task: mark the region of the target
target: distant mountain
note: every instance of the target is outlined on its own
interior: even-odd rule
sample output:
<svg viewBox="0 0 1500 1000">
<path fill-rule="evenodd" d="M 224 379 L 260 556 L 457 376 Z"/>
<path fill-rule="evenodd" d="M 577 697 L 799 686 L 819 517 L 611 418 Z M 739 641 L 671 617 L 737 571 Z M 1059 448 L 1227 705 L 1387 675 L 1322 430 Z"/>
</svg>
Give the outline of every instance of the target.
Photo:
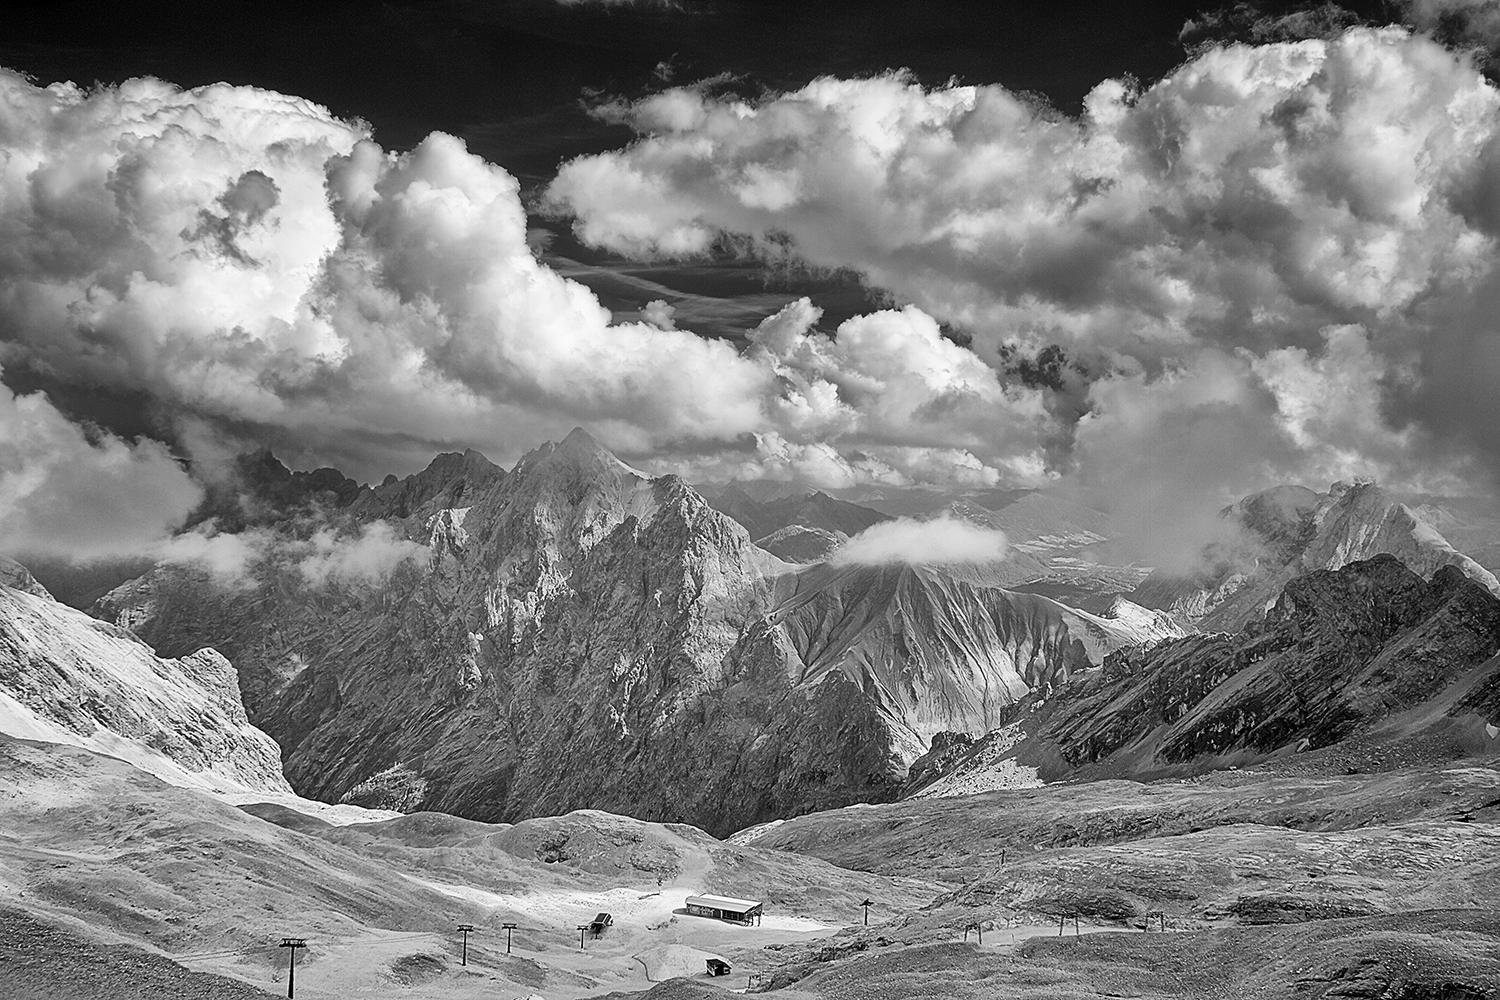
<svg viewBox="0 0 1500 1000">
<path fill-rule="evenodd" d="M 842 532 L 832 532 L 824 529 L 797 524 L 792 524 L 778 529 L 763 537 L 756 540 L 756 544 L 786 562 L 801 564 L 822 562 L 828 559 L 849 537 Z"/>
<path fill-rule="evenodd" d="M 832 496 L 877 510 L 891 517 L 918 517 L 932 513 L 956 501 L 965 501 L 990 510 L 999 510 L 1031 494 L 1033 490 L 1025 488 L 975 488 L 971 487 L 941 488 L 926 486 L 898 486 L 871 484 L 827 490 Z"/>
<path fill-rule="evenodd" d="M 212 648 L 199 648 L 177 659 L 159 658 L 133 633 L 57 603 L 18 564 L 0 558 L 0 731 L 14 736 L 86 747 L 119 757 L 174 784 L 213 789 L 291 792 L 281 773 L 279 750 L 271 738 L 248 723 L 232 665 Z"/>
<path fill-rule="evenodd" d="M 1428 582 L 1387 553 L 1334 570 L 1316 570 L 1288 582 L 1268 614 L 1237 632 L 1194 635 L 1112 653 L 1101 670 L 1076 679 L 1047 698 L 1032 697 L 1010 725 L 971 745 L 944 741 L 942 767 L 923 760 L 914 770 L 970 790 L 986 788 L 989 775 L 1003 786 L 1027 769 L 1035 781 L 1162 774 L 1258 760 L 1268 755 L 1327 747 L 1357 736 L 1397 744 L 1416 733 L 1441 730 L 1449 740 L 1486 742 L 1485 725 L 1500 715 L 1500 600 L 1453 565 L 1441 567 Z"/>
<path fill-rule="evenodd" d="M 1014 593 L 988 582 L 984 567 L 882 566 L 823 566 L 783 579 L 763 632 L 750 643 L 774 649 L 796 686 L 810 688 L 836 677 L 860 690 L 888 732 L 890 748 L 901 764 L 890 776 L 899 782 L 909 764 L 927 750 L 932 737 L 946 730 L 985 733 L 1008 720 L 1016 703 L 1032 692 L 1046 692 L 1120 648 L 1184 634 L 1168 616 L 1118 602 L 1111 617 L 1091 615 L 1036 595 Z"/>
<path fill-rule="evenodd" d="M 1108 610 L 1117 595 L 1133 590 L 1150 572 L 1117 553 L 1111 539 L 1115 532 L 1108 514 L 1062 491 L 1032 491 L 995 510 L 968 498 L 949 502 L 939 513 L 1005 533 L 1010 552 L 1005 564 L 1006 586 L 1055 599 L 1073 607 L 1100 613 Z"/>
<path fill-rule="evenodd" d="M 101 600 L 95 613 L 130 627 L 168 656 L 212 644 L 237 663 L 249 715 L 282 745 L 286 775 L 303 795 L 376 807 L 439 809 L 478 819 L 506 820 L 587 807 L 695 823 L 716 832 L 810 809 L 893 796 L 932 733 L 960 728 L 980 735 L 1022 694 L 1097 662 L 1115 647 L 1177 631 L 1151 615 L 1133 621 L 1084 615 L 1044 598 L 1006 593 L 1007 562 L 983 568 L 840 568 L 816 564 L 801 571 L 754 544 L 748 531 L 674 476 L 653 479 L 626 466 L 581 431 L 530 453 L 506 474 L 477 455 L 443 456 L 418 475 L 353 492 L 292 493 L 293 513 L 237 581 L 189 565 L 161 565 Z M 348 543 L 351 556 L 382 544 L 421 554 L 371 576 L 308 575 L 304 560 Z M 881 516 L 821 495 L 802 495 L 780 507 L 852 529 Z M 801 539 L 827 543 L 812 526 Z"/>
<path fill-rule="evenodd" d="M 710 505 L 743 525 L 755 541 L 772 551 L 779 549 L 794 556 L 810 555 L 890 518 L 875 510 L 837 499 L 819 490 L 787 495 L 764 495 L 767 491 L 757 490 L 764 498 L 757 499 L 742 485 L 733 483 L 716 491 L 708 498 Z M 796 562 L 819 561 L 821 554 L 811 558 L 792 558 Z"/>
<path fill-rule="evenodd" d="M 1234 630 L 1265 613 L 1289 581 L 1312 570 L 1333 569 L 1386 552 L 1427 578 L 1443 566 L 1452 566 L 1491 592 L 1500 596 L 1500 582 L 1477 562 L 1457 550 L 1417 513 L 1371 482 L 1337 483 L 1325 495 L 1295 486 L 1280 487 L 1247 497 L 1224 511 L 1225 522 L 1239 530 L 1233 539 L 1210 546 L 1202 555 L 1203 570 L 1185 577 L 1154 573 L 1129 595 L 1131 600 L 1146 607 L 1165 610 L 1206 630 Z"/>
<path fill-rule="evenodd" d="M 1472 558 L 1491 573 L 1500 574 L 1500 505 L 1490 496 L 1444 496 L 1417 494 L 1398 495 L 1397 498 L 1408 507 L 1417 518 L 1438 532 L 1457 549 Z"/>
</svg>

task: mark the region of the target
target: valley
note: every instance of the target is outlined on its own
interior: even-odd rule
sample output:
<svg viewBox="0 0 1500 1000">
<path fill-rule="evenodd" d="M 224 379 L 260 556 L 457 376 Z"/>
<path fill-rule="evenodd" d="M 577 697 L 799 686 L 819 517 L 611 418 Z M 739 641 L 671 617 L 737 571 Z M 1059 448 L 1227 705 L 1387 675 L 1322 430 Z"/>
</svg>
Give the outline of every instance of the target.
<svg viewBox="0 0 1500 1000">
<path fill-rule="evenodd" d="M 781 998 L 1082 996 L 1481 996 L 1500 985 L 1500 939 L 1492 901 L 1499 886 L 1500 755 L 1350 776 L 1336 758 L 1308 757 L 1292 769 L 1222 771 L 1188 780 L 1098 782 L 833 810 L 745 831 L 724 843 L 693 829 L 592 812 L 498 826 L 427 813 L 335 825 L 282 805 L 232 807 L 200 790 L 175 788 L 91 750 L 2 738 L 0 873 L 9 900 L 0 917 L 13 932 L 0 947 L 0 980 L 16 998 L 173 996 L 219 998 L 275 995 L 286 987 L 281 935 L 306 936 L 295 989 L 303 997 L 716 997 L 749 986 Z M 765 900 L 761 925 L 744 928 L 685 915 L 681 900 L 705 889 Z M 575 925 L 608 910 L 614 925 L 580 949 Z M 727 960 L 735 972 L 717 981 L 701 974 L 708 956 Z M 458 923 L 474 924 L 465 966 L 459 963 Z M 507 956 L 504 922 L 518 924 Z M 45 953 L 21 945 L 46 939 Z M 128 968 L 131 986 L 111 979 Z"/>
</svg>

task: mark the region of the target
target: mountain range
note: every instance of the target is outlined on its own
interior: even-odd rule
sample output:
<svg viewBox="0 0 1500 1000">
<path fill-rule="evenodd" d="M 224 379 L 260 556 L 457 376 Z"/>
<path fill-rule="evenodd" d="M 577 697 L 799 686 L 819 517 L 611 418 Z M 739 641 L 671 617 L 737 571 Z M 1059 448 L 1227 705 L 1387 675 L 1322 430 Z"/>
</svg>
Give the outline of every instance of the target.
<svg viewBox="0 0 1500 1000">
<path fill-rule="evenodd" d="M 1192 579 L 1128 576 L 1071 555 L 1061 557 L 1087 589 L 1075 608 L 1044 593 L 1061 581 L 1053 556 L 1109 542 L 1108 514 L 1077 501 L 1027 493 L 985 497 L 997 510 L 964 498 L 924 512 L 1012 537 L 1006 558 L 984 562 L 787 562 L 753 541 L 796 527 L 828 533 L 834 548 L 890 516 L 823 493 L 720 487 L 711 501 L 677 477 L 651 477 L 624 464 L 580 430 L 502 470 L 474 452 L 439 456 L 421 473 L 366 488 L 329 469 L 293 474 L 266 452 L 241 458 L 236 479 L 214 490 L 188 532 L 199 556 L 166 561 L 110 590 L 86 616 L 52 603 L 48 613 L 109 629 L 132 651 L 218 678 L 217 690 L 280 748 L 282 773 L 299 795 L 378 808 L 434 809 L 492 822 L 599 807 L 654 820 L 691 822 L 715 833 L 850 802 L 885 801 L 922 786 L 965 749 L 1012 769 L 1015 753 L 997 754 L 995 739 L 1015 741 L 1017 712 L 1063 691 L 1081 691 L 1156 650 L 1196 664 L 1228 640 L 1192 632 L 1248 623 L 1302 574 L 1388 550 L 1427 575 L 1448 564 L 1489 588 L 1495 579 L 1374 485 L 1338 486 L 1324 496 L 1292 487 L 1250 497 L 1225 512 L 1234 541 L 1205 554 L 1205 571 Z M 1082 723 L 1057 730 L 1057 760 L 1079 760 L 1103 739 Z M 35 699 L 35 667 L 16 665 L 6 687 Z M 133 739 L 125 708 L 97 723 L 123 739 Z M 1108 714 L 1090 707 L 1083 715 L 1102 727 Z M 1032 780 L 1026 769 L 988 780 Z"/>
<path fill-rule="evenodd" d="M 440 949 L 410 950 L 431 921 L 529 921 L 526 962 L 479 950 L 496 976 L 550 998 L 599 993 L 620 973 L 567 961 L 547 935 L 604 905 L 633 922 L 616 957 L 652 979 L 700 970 L 705 955 L 728 954 L 801 997 L 840 997 L 849 975 L 890 996 L 950 983 L 972 958 L 951 943 L 963 928 L 1046 925 L 1070 914 L 1106 929 L 1166 921 L 1241 928 L 1321 921 L 1313 945 L 1262 934 L 1235 945 L 1257 958 L 1232 974 L 1248 990 L 1278 961 L 1318 969 L 1307 996 L 1408 996 L 1414 968 L 1438 985 L 1487 982 L 1484 958 L 1431 958 L 1448 938 L 1489 940 L 1477 898 L 1496 884 L 1485 832 L 1500 783 L 1500 602 L 1492 576 L 1433 527 L 1446 506 L 1405 503 L 1371 483 L 1271 490 L 1233 504 L 1195 574 L 1173 577 L 1113 556 L 1116 530 L 1104 507 L 1034 491 L 947 497 L 901 492 L 904 513 L 785 485 L 708 488 L 634 470 L 578 430 L 503 470 L 475 452 L 441 455 L 419 474 L 366 487 L 331 469 L 292 473 L 267 452 L 242 457 L 158 563 L 113 585 L 85 611 L 60 602 L 21 564 L 0 559 L 0 764 L 20 792 L 0 802 L 16 833 L 0 839 L 0 876 L 21 905 L 0 910 L 6 933 L 71 956 L 69 995 L 107 995 L 126 970 L 204 997 L 260 996 L 244 983 L 274 983 L 280 957 L 261 948 L 287 913 L 330 949 L 312 958 L 313 988 L 458 996 L 482 987 Z M 696 930 L 679 929 L 664 891 L 756 894 L 799 915 L 772 926 L 773 949 L 706 952 Z M 851 556 L 897 521 L 1007 537 L 1001 557 Z M 1105 944 L 1098 974 L 1069 966 L 1075 994 L 1178 995 L 1127 975 L 1157 946 Z M 881 927 L 820 937 L 857 917 L 862 898 L 893 913 Z M 53 973 L 0 948 L 0 985 Z M 62 577 L 75 601 L 130 565 Z M 1182 958 L 1176 967 L 1208 984 L 1234 962 Z M 1401 941 L 1414 962 L 1389 971 L 1373 941 Z M 1016 947 L 1009 970 L 1051 968 L 1055 959 Z M 1430 926 L 1393 923 L 1412 899 L 1429 908 Z M 818 552 L 774 551 L 796 533 L 818 533 Z M 710 996 L 667 982 L 647 996 Z M 1430 876 L 1439 856 L 1458 874 Z"/>
<path fill-rule="evenodd" d="M 259 546 L 239 578 L 225 579 L 199 563 L 166 563 L 108 593 L 93 611 L 173 656 L 211 645 L 235 662 L 250 718 L 279 743 L 292 787 L 313 798 L 439 809 L 490 821 L 587 807 L 616 809 L 651 819 L 691 821 L 715 833 L 812 808 L 893 797 L 935 733 L 954 729 L 986 730 L 1024 693 L 1094 665 L 1122 645 L 1182 632 L 1163 615 L 1093 615 L 997 585 L 1009 568 L 795 566 L 755 545 L 746 529 L 680 480 L 633 471 L 580 431 L 502 471 L 475 454 L 441 457 L 422 473 L 376 487 L 304 489 L 257 457 L 250 468 L 248 498 L 227 522 Z M 326 550 L 378 560 L 378 548 L 411 554 L 372 576 L 330 571 L 314 580 L 307 567 Z M 833 501 L 798 503 L 848 516 L 847 527 L 879 521 Z M 294 499 L 276 534 L 256 534 L 263 514 Z"/>
<path fill-rule="evenodd" d="M 1333 570 L 1318 570 L 1290 581 L 1267 614 L 1236 632 L 1203 633 L 1115 651 L 1100 670 L 1078 678 L 1053 697 L 1031 696 L 1005 725 L 976 741 L 948 738 L 913 768 L 915 791 L 946 794 L 1078 778 L 1181 776 L 1365 740 L 1399 761 L 1411 754 L 1444 761 L 1483 751 L 1494 738 L 1500 707 L 1500 599 L 1450 564 L 1425 581 L 1390 554 Z"/>
<path fill-rule="evenodd" d="M 1304 487 L 1279 487 L 1244 498 L 1221 514 L 1229 533 L 1224 540 L 1208 546 L 1202 554 L 1199 571 L 1187 577 L 1153 573 L 1129 596 L 1144 606 L 1163 609 L 1205 630 L 1234 630 L 1266 613 L 1290 580 L 1316 570 L 1333 569 L 1383 553 L 1394 555 L 1417 573 L 1429 577 L 1441 567 L 1451 566 L 1499 597 L 1500 585 L 1493 573 L 1453 547 L 1423 515 L 1434 520 L 1431 508 L 1421 514 L 1372 482 L 1338 483 L 1322 495 Z"/>
</svg>

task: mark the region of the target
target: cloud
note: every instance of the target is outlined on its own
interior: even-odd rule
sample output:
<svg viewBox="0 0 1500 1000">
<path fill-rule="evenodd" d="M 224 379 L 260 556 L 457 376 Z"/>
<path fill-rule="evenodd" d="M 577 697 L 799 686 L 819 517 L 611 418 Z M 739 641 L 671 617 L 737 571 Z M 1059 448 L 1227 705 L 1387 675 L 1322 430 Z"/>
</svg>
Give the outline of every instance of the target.
<svg viewBox="0 0 1500 1000">
<path fill-rule="evenodd" d="M 319 530 L 308 543 L 312 551 L 297 564 L 304 580 L 311 586 L 323 586 L 332 583 L 375 585 L 388 579 L 399 566 L 408 562 L 425 566 L 431 552 L 426 546 L 398 537 L 392 526 L 382 520 L 360 526 L 357 536 L 341 536 L 332 529 Z"/>
<path fill-rule="evenodd" d="M 652 326 L 663 330 L 675 330 L 675 310 L 673 306 L 664 300 L 651 300 L 641 309 L 641 317 L 643 321 Z"/>
<path fill-rule="evenodd" d="M 194 566 L 212 575 L 219 584 L 235 589 L 251 589 L 263 568 L 288 569 L 308 587 L 320 588 L 335 584 L 375 586 L 385 582 L 403 564 L 425 567 L 430 557 L 430 548 L 401 537 L 392 525 L 380 520 L 359 526 L 353 534 L 346 534 L 331 526 L 301 526 L 307 537 L 268 528 L 252 528 L 234 533 L 220 532 L 212 522 L 196 527 L 150 548 L 146 553 L 163 563 Z"/>
<path fill-rule="evenodd" d="M 1494 351 L 1500 202 L 1500 96 L 1467 58 L 1404 29 L 1330 29 L 1322 39 L 1209 47 L 1153 86 L 1103 80 L 1074 120 L 997 86 L 921 87 L 899 74 L 856 80 L 826 79 L 754 102 L 681 87 L 611 110 L 641 133 L 629 147 L 568 162 L 545 194 L 586 242 L 642 258 L 670 258 L 741 245 L 771 261 L 856 273 L 893 306 L 832 324 L 810 298 L 776 304 L 739 339 L 695 333 L 690 301 L 645 296 L 640 318 L 612 315 L 589 290 L 539 261 L 515 178 L 441 133 L 400 154 L 380 149 L 363 128 L 299 98 L 227 85 L 185 90 L 152 79 L 87 90 L 0 74 L 0 122 L 10 155 L 0 169 L 0 357 L 66 384 L 139 394 L 173 420 L 176 443 L 221 463 L 227 442 L 269 443 L 301 465 L 334 465 L 366 480 L 423 466 L 434 451 L 476 446 L 502 462 L 581 423 L 636 463 L 696 479 L 792 475 L 817 483 L 1046 484 L 1063 474 L 1147 515 L 1216 507 L 1219 491 L 1374 473 L 1399 484 L 1479 482 L 1477 455 L 1500 469 L 1500 437 L 1464 415 L 1491 413 L 1500 352 Z M 1170 550 L 1173 538 L 1144 539 L 1144 550 Z"/>
<path fill-rule="evenodd" d="M 1224 523 L 1216 514 L 1223 506 L 1263 485 L 1300 477 L 1304 470 L 1296 444 L 1279 419 L 1276 395 L 1256 376 L 1248 356 L 1207 350 L 1188 365 L 1172 367 L 1155 377 L 1140 372 L 1101 379 L 1090 388 L 1091 411 L 1080 419 L 1076 434 L 1077 480 L 1108 506 L 1128 556 L 1175 573 L 1195 567 L 1205 544 L 1223 540 Z"/>
<path fill-rule="evenodd" d="M 1251 3 L 1241 2 L 1212 11 L 1206 11 L 1186 21 L 1178 36 L 1179 43 L 1191 53 L 1197 55 L 1234 42 L 1258 44 L 1294 41 L 1312 38 L 1334 39 L 1348 29 L 1361 23 L 1359 16 L 1329 1 L 1317 6 L 1307 6 L 1279 15 L 1265 13 Z"/>
<path fill-rule="evenodd" d="M 213 576 L 220 584 L 237 589 L 248 589 L 254 586 L 251 569 L 267 556 L 278 543 L 278 537 L 268 529 L 251 529 L 236 533 L 221 533 L 210 523 L 179 534 L 151 549 L 149 553 L 161 563 L 196 566 Z"/>
<path fill-rule="evenodd" d="M 1451 45 L 1476 47 L 1483 50 L 1490 68 L 1495 70 L 1500 56 L 1500 0 L 1400 0 L 1399 5 L 1405 16 L 1406 21 L 1422 31 L 1430 32 Z"/>
<path fill-rule="evenodd" d="M 1013 435 L 1005 447 L 964 446 L 997 472 L 1023 466 L 1043 453 L 1048 467 L 1098 480 L 1128 477 L 1084 462 L 1131 464 L 1133 452 L 1101 444 L 1103 431 L 1140 438 L 1148 425 L 1202 454 L 1202 472 L 1213 468 L 1211 436 L 1256 474 L 1311 477 L 1330 467 L 1396 470 L 1413 482 L 1474 473 L 1469 457 L 1429 446 L 1459 422 L 1440 413 L 1484 412 L 1500 359 L 1467 347 L 1482 307 L 1458 314 L 1489 288 L 1500 227 L 1500 95 L 1464 56 L 1400 28 L 1351 28 L 1328 17 L 1292 32 L 1327 36 L 1265 45 L 1213 45 L 1151 87 L 1104 80 L 1089 96 L 1080 119 L 1065 118 L 999 86 L 921 87 L 900 73 L 859 80 L 818 79 L 800 90 L 750 102 L 681 87 L 614 110 L 641 133 L 630 147 L 571 160 L 546 192 L 553 209 L 570 214 L 583 241 L 642 259 L 690 256 L 736 241 L 771 260 L 791 254 L 817 267 L 851 269 L 930 319 L 962 329 L 985 364 L 1006 365 L 1005 386 L 1030 385 L 1045 406 L 991 405 L 991 436 Z M 816 366 L 800 363 L 778 405 L 787 427 L 838 426 L 853 379 L 838 383 L 838 398 L 817 394 Z M 1014 358 L 1035 358 L 1051 344 L 1081 364 L 1088 375 L 1052 386 L 1023 378 Z M 864 427 L 901 419 L 906 388 L 946 400 L 945 388 L 905 381 L 859 412 Z M 780 358 L 799 348 L 784 322 L 760 339 Z M 1350 408 L 1341 415 L 1308 393 L 1324 385 Z M 1500 445 L 1470 436 L 1492 468 L 1500 468 Z M 1191 435 L 1177 422 L 1200 410 L 1210 418 Z M 1185 474 L 1169 490 L 1196 492 L 1204 481 Z"/>
<path fill-rule="evenodd" d="M 990 347 L 1019 333 L 1036 341 L 1097 343 L 1138 356 L 1159 355 L 1190 338 L 1279 343 L 1314 321 L 1316 329 L 1360 311 L 1397 311 L 1447 277 L 1471 274 L 1483 253 L 1449 205 L 1448 192 L 1495 129 L 1496 94 L 1471 68 L 1430 42 L 1395 29 L 1358 29 L 1332 40 L 1212 49 L 1142 93 L 1114 80 L 1095 87 L 1081 121 L 1060 118 L 997 86 L 925 89 L 897 74 L 862 80 L 823 79 L 755 105 L 680 88 L 636 103 L 627 118 L 645 136 L 626 150 L 577 158 L 565 166 L 547 192 L 553 205 L 576 216 L 578 234 L 589 243 L 642 257 L 705 252 L 725 230 L 753 237 L 767 254 L 787 246 L 815 265 L 855 269 L 938 319 L 960 325 Z"/>
<path fill-rule="evenodd" d="M 769 318 L 750 351 L 688 331 L 667 301 L 648 303 L 639 322 L 617 322 L 588 289 L 545 266 L 536 258 L 515 178 L 436 132 L 407 154 L 386 153 L 354 126 L 307 102 L 251 88 L 216 86 L 187 91 L 150 79 L 86 92 L 66 84 L 39 89 L 14 74 L 0 73 L 0 120 L 14 153 L 0 181 L 0 322 L 9 358 L 64 382 L 143 393 L 174 419 L 177 441 L 219 455 L 225 439 L 269 444 L 303 462 L 330 464 L 369 479 L 424 464 L 438 448 L 476 447 L 505 460 L 580 423 L 626 454 L 654 456 L 663 469 L 739 462 L 745 441 L 767 442 L 752 468 L 780 469 L 777 441 L 794 450 L 832 449 L 842 479 L 883 463 L 905 476 L 945 477 L 951 454 L 957 477 L 995 479 L 1006 461 L 1026 460 L 1034 446 L 1035 398 L 1003 390 L 992 368 L 941 336 L 936 322 L 914 307 L 857 317 L 834 331 L 815 330 L 820 311 L 804 300 Z"/>
<path fill-rule="evenodd" d="M 977 563 L 993 562 L 1005 559 L 1008 543 L 1003 532 L 985 528 L 945 515 L 935 519 L 923 521 L 907 518 L 899 518 L 874 525 L 851 538 L 834 553 L 830 560 L 833 565 L 930 564 Z"/>
<path fill-rule="evenodd" d="M 215 86 L 186 91 L 149 79 L 86 92 L 68 84 L 39 89 L 12 73 L 0 73 L 0 119 L 10 155 L 0 175 L 0 309 L 11 358 L 65 381 L 146 392 L 174 414 L 246 427 L 375 475 L 408 450 L 424 461 L 434 444 L 473 443 L 504 455 L 580 422 L 598 427 L 616 443 L 646 447 L 672 437 L 729 437 L 761 427 L 763 401 L 775 388 L 769 373 L 739 356 L 732 345 L 642 323 L 615 324 L 590 291 L 539 264 L 529 247 L 516 179 L 466 151 L 459 139 L 435 133 L 407 154 L 386 154 L 362 130 L 303 100 L 250 88 Z"/>
<path fill-rule="evenodd" d="M 178 528 L 203 497 L 200 489 L 163 446 L 152 441 L 128 442 L 104 432 L 86 429 L 67 420 L 41 392 L 18 396 L 0 385 L 0 552 L 21 557 L 58 557 L 81 560 L 140 554 Z"/>
</svg>

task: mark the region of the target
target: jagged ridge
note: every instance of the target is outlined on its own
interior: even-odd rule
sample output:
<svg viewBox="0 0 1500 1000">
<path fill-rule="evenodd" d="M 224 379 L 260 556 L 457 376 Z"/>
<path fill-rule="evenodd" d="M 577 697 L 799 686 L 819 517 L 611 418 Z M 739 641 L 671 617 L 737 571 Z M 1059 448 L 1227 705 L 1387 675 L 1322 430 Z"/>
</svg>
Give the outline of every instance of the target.
<svg viewBox="0 0 1500 1000">
<path fill-rule="evenodd" d="M 1381 726 L 1396 726 L 1391 739 L 1404 738 L 1405 729 L 1390 720 L 1411 717 L 1418 731 L 1462 718 L 1471 729 L 1485 722 L 1486 696 L 1500 677 L 1500 600 L 1452 566 L 1445 566 L 1427 582 L 1389 554 L 1336 569 L 1314 571 L 1290 582 L 1264 620 L 1252 622 L 1239 632 L 1195 635 L 1113 653 L 1099 673 L 1075 680 L 1049 700 L 1031 704 L 1023 722 L 1025 737 L 1008 750 L 1005 758 L 1038 766 L 1046 777 L 1148 775 L 1174 767 L 1201 769 L 1289 750 L 1317 750 Z M 964 752 L 967 761 L 995 765 L 979 746 Z M 961 770 L 966 764 L 948 762 L 944 770 Z"/>
<path fill-rule="evenodd" d="M 275 742 L 247 722 L 233 666 L 213 648 L 198 649 L 178 659 L 162 659 L 132 633 L 55 602 L 16 563 L 0 560 L 0 677 L 0 730 L 15 736 L 73 744 L 119 756 L 174 783 L 203 787 L 288 792 Z"/>
</svg>

